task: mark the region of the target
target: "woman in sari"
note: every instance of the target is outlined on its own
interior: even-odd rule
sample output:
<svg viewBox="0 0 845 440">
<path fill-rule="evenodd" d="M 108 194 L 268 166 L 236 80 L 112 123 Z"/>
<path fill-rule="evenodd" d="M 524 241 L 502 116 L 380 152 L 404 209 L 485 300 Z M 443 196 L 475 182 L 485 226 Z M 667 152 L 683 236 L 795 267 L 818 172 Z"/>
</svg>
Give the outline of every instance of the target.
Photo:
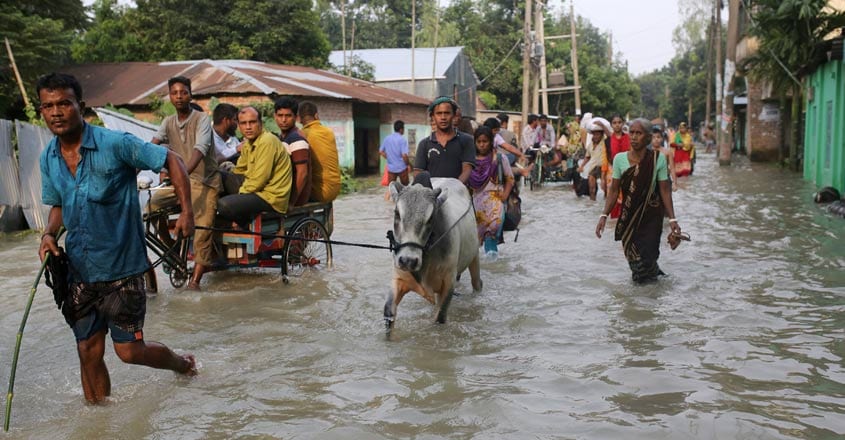
<svg viewBox="0 0 845 440">
<path fill-rule="evenodd" d="M 668 216 L 672 236 L 679 237 L 682 230 L 674 216 L 671 187 L 668 178 L 668 169 L 665 154 L 646 148 L 651 141 L 652 125 L 647 119 L 637 119 L 632 122 L 629 131 L 632 149 L 626 153 L 617 155 L 613 164 L 613 177 L 603 212 L 596 227 L 596 236 L 601 238 L 608 215 L 616 203 L 618 192 L 622 191 L 622 209 L 615 231 L 615 239 L 622 242 L 624 254 L 629 264 L 634 282 L 639 283 L 653 281 L 663 273 L 657 264 L 664 214 Z"/>
<path fill-rule="evenodd" d="M 495 259 L 498 255 L 498 244 L 501 234 L 505 211 L 505 204 L 514 186 L 514 179 L 512 171 L 506 158 L 502 155 L 495 152 L 493 146 L 494 135 L 490 127 L 482 126 L 477 129 L 474 135 L 477 153 L 475 166 L 468 181 L 475 209 L 479 244 L 483 244 L 485 253 L 489 259 Z"/>
<path fill-rule="evenodd" d="M 692 137 L 687 128 L 686 123 L 682 122 L 679 125 L 679 131 L 674 136 L 670 145 L 675 151 L 674 156 L 677 176 L 680 177 L 691 175 L 693 171 L 693 166 L 692 162 L 695 153 L 693 141 Z"/>
</svg>

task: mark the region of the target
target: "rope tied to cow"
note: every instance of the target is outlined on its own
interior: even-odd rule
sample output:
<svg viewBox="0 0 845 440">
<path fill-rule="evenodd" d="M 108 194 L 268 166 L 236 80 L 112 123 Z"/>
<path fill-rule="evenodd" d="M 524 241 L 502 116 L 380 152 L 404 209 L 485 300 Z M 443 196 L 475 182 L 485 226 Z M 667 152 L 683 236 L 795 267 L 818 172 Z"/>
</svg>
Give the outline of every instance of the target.
<svg viewBox="0 0 845 440">
<path fill-rule="evenodd" d="M 256 232 L 252 231 L 229 228 L 208 227 L 202 226 L 195 226 L 195 229 L 203 230 L 207 230 L 212 232 L 231 233 L 256 236 L 263 238 L 275 238 L 306 241 L 324 243 L 335 245 L 357 247 L 373 249 L 394 250 L 394 246 L 385 246 L 370 244 L 349 242 L 334 240 L 329 240 L 296 236 L 292 236 L 284 234 Z M 388 237 L 392 236 L 392 231 L 388 231 Z"/>
<path fill-rule="evenodd" d="M 474 207 L 473 203 L 470 201 L 466 210 L 454 223 L 435 240 L 432 240 L 431 234 L 425 245 L 410 241 L 401 243 L 397 243 L 393 231 L 387 231 L 387 238 L 390 243 L 390 250 L 395 253 L 403 247 L 415 247 L 424 252 L 434 247 L 453 229 L 457 226 L 457 225 Z"/>
</svg>

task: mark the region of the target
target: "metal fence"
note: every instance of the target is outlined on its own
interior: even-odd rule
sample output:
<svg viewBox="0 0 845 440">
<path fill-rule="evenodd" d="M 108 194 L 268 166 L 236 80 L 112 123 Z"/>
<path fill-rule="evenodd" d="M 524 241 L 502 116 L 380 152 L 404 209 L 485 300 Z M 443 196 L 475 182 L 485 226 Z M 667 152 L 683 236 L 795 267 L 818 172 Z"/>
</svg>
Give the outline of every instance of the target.
<svg viewBox="0 0 845 440">
<path fill-rule="evenodd" d="M 40 153 L 53 136 L 46 128 L 19 121 L 0 120 L 0 232 L 24 229 L 44 229 L 50 208 L 41 203 L 41 178 L 39 162 Z M 113 111 L 97 108 L 96 112 L 107 128 L 131 133 L 146 141 L 150 141 L 157 130 L 156 126 Z M 142 173 L 157 182 L 158 175 L 147 170 Z"/>
</svg>

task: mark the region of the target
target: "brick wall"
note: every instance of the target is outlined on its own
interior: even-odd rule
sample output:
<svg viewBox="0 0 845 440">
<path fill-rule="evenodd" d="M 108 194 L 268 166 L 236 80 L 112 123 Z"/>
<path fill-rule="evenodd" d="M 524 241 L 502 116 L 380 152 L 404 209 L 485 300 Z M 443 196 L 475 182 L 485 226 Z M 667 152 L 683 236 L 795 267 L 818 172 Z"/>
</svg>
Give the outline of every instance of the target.
<svg viewBox="0 0 845 440">
<path fill-rule="evenodd" d="M 427 113 L 427 107 L 424 105 L 410 104 L 382 104 L 380 107 L 380 114 L 379 119 L 382 124 L 391 124 L 397 120 L 401 120 L 408 124 L 427 125 L 429 120 Z"/>
<path fill-rule="evenodd" d="M 759 162 L 778 161 L 780 157 L 780 152 L 783 144 L 781 123 L 783 111 L 776 100 L 762 100 L 763 86 L 759 83 L 748 79 L 748 102 L 747 113 L 748 135 L 747 150 L 750 160 Z"/>
</svg>

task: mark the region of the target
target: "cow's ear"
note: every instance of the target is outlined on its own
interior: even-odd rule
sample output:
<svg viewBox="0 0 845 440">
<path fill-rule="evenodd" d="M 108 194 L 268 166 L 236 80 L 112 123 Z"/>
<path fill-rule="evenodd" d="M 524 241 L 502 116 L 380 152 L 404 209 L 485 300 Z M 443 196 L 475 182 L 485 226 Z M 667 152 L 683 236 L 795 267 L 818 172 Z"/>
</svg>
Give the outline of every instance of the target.
<svg viewBox="0 0 845 440">
<path fill-rule="evenodd" d="M 392 181 L 389 185 L 389 190 L 391 198 L 394 202 L 398 202 L 398 197 L 405 188 L 400 181 Z"/>
<path fill-rule="evenodd" d="M 438 187 L 433 190 L 433 193 L 436 200 L 436 204 L 438 207 L 440 206 L 445 202 L 447 194 L 448 194 L 448 190 L 443 191 L 443 188 Z"/>
</svg>

